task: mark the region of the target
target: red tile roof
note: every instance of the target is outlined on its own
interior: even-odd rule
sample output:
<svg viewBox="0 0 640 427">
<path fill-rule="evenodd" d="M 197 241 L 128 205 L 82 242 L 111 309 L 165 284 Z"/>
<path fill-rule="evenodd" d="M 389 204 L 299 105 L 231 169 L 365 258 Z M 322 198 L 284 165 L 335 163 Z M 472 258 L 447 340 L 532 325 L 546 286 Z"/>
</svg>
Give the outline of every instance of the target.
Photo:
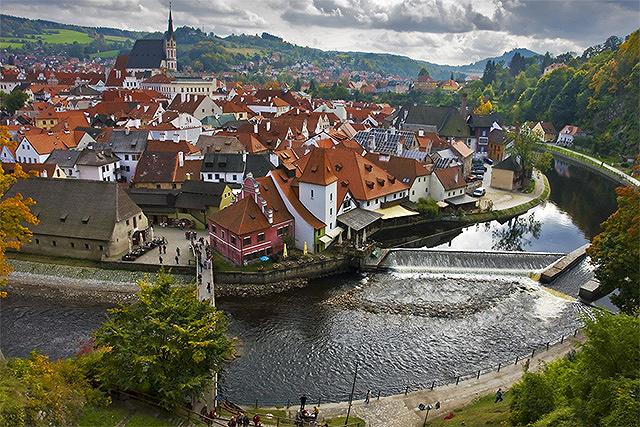
<svg viewBox="0 0 640 427">
<path fill-rule="evenodd" d="M 240 236 L 268 229 L 271 225 L 268 221 L 261 209 L 256 203 L 253 197 L 245 197 L 231 205 L 211 215 L 209 219 L 215 224 L 220 227 L 230 231 L 235 234 Z"/>
</svg>

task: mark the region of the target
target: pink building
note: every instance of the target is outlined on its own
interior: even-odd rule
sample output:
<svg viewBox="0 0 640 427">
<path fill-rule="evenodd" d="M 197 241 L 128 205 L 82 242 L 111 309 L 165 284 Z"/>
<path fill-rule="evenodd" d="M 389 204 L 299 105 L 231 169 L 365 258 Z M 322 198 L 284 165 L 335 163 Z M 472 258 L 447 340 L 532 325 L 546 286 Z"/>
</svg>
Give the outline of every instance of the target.
<svg viewBox="0 0 640 427">
<path fill-rule="evenodd" d="M 220 254 L 237 265 L 242 265 L 263 256 L 269 256 L 281 253 L 283 249 L 285 237 L 294 235 L 294 222 L 282 200 L 270 176 L 263 177 L 256 180 L 249 174 L 244 181 L 243 189 L 235 203 L 209 217 L 209 232 L 211 246 Z"/>
</svg>

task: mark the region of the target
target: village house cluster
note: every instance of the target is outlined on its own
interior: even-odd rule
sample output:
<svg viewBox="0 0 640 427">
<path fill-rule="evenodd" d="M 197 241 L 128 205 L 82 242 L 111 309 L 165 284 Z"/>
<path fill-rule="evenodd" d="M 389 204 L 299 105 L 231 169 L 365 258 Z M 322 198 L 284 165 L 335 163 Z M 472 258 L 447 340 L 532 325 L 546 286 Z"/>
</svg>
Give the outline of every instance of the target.
<svg viewBox="0 0 640 427">
<path fill-rule="evenodd" d="M 171 14 L 164 39 L 138 40 L 128 55 L 120 55 L 106 72 L 3 67 L 0 82 L 0 92 L 24 91 L 29 97 L 27 105 L 4 120 L 12 140 L 0 153 L 3 170 L 12 171 L 18 165 L 35 177 L 17 183 L 8 195 L 20 193 L 35 200 L 39 224 L 33 228 L 34 239 L 22 249 L 31 252 L 98 259 L 116 258 L 154 237 L 151 227 L 185 221 L 192 227 L 208 231 L 212 249 L 237 265 L 282 253 L 286 244 L 310 252 L 320 252 L 336 244 L 365 248 L 369 237 L 385 221 L 400 221 L 418 214 L 413 207 L 423 199 L 433 199 L 441 208 L 474 209 L 478 200 L 468 195 L 480 184 L 474 176 L 473 158 L 490 158 L 495 164 L 497 187 L 512 190 L 518 183 L 519 162 L 508 157 L 509 144 L 504 123 L 497 113 L 482 116 L 471 113 L 464 97 L 459 108 L 412 105 L 395 108 L 390 105 L 338 100 L 315 99 L 302 91 L 256 87 L 206 76 L 183 76 L 177 73 L 177 50 Z M 542 122 L 531 126 L 541 139 L 569 145 L 582 131 L 569 125 L 557 135 L 550 124 Z M 454 91 L 460 88 L 455 81 L 438 83 L 425 76 L 413 81 L 414 89 L 427 91 L 440 84 Z"/>
</svg>

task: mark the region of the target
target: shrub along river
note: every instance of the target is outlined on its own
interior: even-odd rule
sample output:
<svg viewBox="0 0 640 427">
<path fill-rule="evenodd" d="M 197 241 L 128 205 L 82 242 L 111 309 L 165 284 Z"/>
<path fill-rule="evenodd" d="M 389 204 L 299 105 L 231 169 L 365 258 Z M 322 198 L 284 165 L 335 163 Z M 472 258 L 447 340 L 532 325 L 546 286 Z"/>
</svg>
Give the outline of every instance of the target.
<svg viewBox="0 0 640 427">
<path fill-rule="evenodd" d="M 307 287 L 272 296 L 246 299 L 228 298 L 219 300 L 219 305 L 230 317 L 232 334 L 238 337 L 240 357 L 225 367 L 220 377 L 222 396 L 239 403 L 282 404 L 295 401 L 303 392 L 313 400 L 344 400 L 348 397 L 356 358 L 360 361 L 357 388 L 360 397 L 369 389 L 387 394 L 402 392 L 406 388 L 428 387 L 434 380 L 445 381 L 456 375 L 470 373 L 530 352 L 532 348 L 574 331 L 580 324 L 578 313 L 584 311 L 583 305 L 553 295 L 525 276 L 484 274 L 481 270 L 462 274 L 422 271 L 395 271 L 364 276 L 341 276 L 318 280 Z M 600 229 L 600 223 L 615 210 L 615 183 L 586 169 L 556 160 L 547 175 L 552 189 L 549 202 L 505 223 L 491 222 L 468 227 L 438 247 L 456 249 L 552 252 L 568 252 L 588 242 Z M 108 305 L 95 301 L 76 302 L 36 293 L 14 293 L 0 303 L 0 347 L 6 356 L 25 356 L 34 349 L 54 357 L 72 356 L 105 318 Z M 577 295 L 577 281 L 570 278 L 558 284 L 561 291 Z"/>
</svg>

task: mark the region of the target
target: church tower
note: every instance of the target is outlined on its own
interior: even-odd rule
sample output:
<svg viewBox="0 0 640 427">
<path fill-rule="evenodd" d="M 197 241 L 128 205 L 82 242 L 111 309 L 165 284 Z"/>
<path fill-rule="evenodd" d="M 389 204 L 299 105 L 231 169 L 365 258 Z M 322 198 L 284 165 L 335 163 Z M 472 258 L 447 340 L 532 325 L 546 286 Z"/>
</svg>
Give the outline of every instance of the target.
<svg viewBox="0 0 640 427">
<path fill-rule="evenodd" d="M 166 66 L 167 70 L 173 72 L 177 71 L 176 44 L 174 36 L 172 15 L 171 8 L 171 2 L 169 8 L 168 29 L 165 36 L 165 44 Z"/>
</svg>

